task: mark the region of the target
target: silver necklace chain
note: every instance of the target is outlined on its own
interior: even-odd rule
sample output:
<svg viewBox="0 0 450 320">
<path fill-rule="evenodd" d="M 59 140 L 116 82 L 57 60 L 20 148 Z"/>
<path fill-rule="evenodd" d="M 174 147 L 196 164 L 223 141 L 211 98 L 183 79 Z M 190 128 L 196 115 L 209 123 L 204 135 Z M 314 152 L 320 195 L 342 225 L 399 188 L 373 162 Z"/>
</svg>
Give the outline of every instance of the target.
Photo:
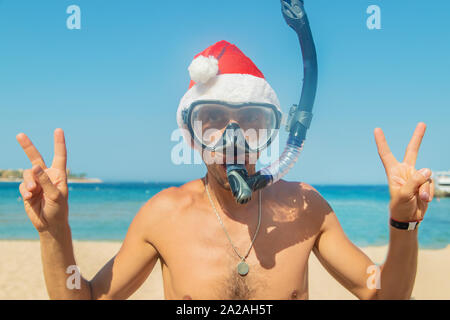
<svg viewBox="0 0 450 320">
<path fill-rule="evenodd" d="M 261 190 L 259 190 L 258 215 L 258 222 L 257 227 L 249 248 L 245 256 L 241 256 L 238 252 L 231 239 L 215 206 L 210 194 L 207 181 L 207 176 L 205 176 L 205 187 L 209 200 L 218 219 L 231 245 L 235 253 L 240 257 L 241 261 L 245 261 L 245 260 L 248 256 L 252 248 L 257 235 L 259 231 L 261 219 Z"/>
</svg>

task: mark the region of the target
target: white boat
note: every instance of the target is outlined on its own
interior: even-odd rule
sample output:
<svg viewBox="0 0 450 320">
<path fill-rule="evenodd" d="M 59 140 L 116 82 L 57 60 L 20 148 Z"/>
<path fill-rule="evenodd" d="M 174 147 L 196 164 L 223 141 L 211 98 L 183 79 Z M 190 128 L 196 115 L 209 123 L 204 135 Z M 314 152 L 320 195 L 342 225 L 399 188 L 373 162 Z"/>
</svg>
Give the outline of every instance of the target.
<svg viewBox="0 0 450 320">
<path fill-rule="evenodd" d="M 450 196 L 450 171 L 441 171 L 439 172 L 435 172 L 434 171 L 432 179 L 433 177 L 435 184 L 435 194 L 438 196 Z"/>
</svg>

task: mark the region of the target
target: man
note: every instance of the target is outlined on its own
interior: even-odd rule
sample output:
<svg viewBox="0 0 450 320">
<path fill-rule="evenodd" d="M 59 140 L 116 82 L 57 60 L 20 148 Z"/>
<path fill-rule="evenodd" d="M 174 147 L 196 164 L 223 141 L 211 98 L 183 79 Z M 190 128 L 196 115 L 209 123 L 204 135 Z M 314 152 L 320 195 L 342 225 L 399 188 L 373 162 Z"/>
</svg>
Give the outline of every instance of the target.
<svg viewBox="0 0 450 320">
<path fill-rule="evenodd" d="M 407 148 L 403 162 L 398 162 L 391 153 L 381 128 L 374 131 L 378 151 L 386 171 L 391 198 L 390 211 L 391 216 L 389 250 L 385 263 L 379 268 L 379 286 L 368 286 L 368 271 L 375 264 L 346 237 L 333 210 L 315 189 L 306 183 L 280 181 L 254 194 L 251 201 L 245 204 L 237 204 L 230 190 L 225 165 L 219 161 L 208 161 L 212 158 L 223 160 L 223 155 L 214 151 L 224 129 L 231 124 L 240 131 L 245 123 L 265 124 L 266 129 L 273 129 L 271 122 L 279 107 L 278 99 L 256 66 L 234 45 L 221 41 L 198 54 L 189 68 L 192 80 L 188 91 L 181 100 L 177 120 L 189 142 L 201 152 L 207 165 L 207 175 L 178 187 L 172 187 L 158 193 L 143 206 L 132 221 L 120 250 L 91 280 L 82 279 L 80 289 L 66 288 L 66 268 L 76 264 L 68 219 L 68 192 L 66 170 L 66 147 L 63 130 L 57 129 L 54 134 L 55 146 L 53 165 L 48 168 L 37 150 L 25 134 L 18 134 L 17 139 L 34 167 L 24 172 L 24 181 L 20 186 L 26 212 L 39 233 L 46 286 L 51 299 L 126 299 L 145 281 L 159 259 L 162 267 L 165 298 L 170 299 L 308 299 L 308 258 L 312 251 L 326 269 L 345 287 L 360 299 L 409 299 L 412 291 L 416 272 L 418 247 L 416 223 L 422 220 L 433 195 L 430 169 L 415 170 L 414 166 L 426 125 L 419 123 Z M 250 162 L 246 151 L 244 164 L 250 174 L 255 173 L 255 164 Z M 216 134 L 204 136 L 210 123 L 215 123 Z M 202 121 L 198 137 L 191 125 L 196 121 Z M 258 139 L 250 140 L 244 135 L 247 145 L 258 146 Z M 252 102 L 250 112 L 246 113 L 248 102 Z M 212 151 L 204 152 L 212 144 Z M 203 105 L 198 101 L 210 101 Z"/>
</svg>

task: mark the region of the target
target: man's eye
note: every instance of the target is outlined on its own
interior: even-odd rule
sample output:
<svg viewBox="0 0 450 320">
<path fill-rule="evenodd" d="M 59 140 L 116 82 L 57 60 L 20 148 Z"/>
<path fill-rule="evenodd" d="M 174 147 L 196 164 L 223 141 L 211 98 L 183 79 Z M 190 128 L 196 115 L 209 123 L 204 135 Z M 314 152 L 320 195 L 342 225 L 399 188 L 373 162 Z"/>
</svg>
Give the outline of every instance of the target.
<svg viewBox="0 0 450 320">
<path fill-rule="evenodd" d="M 254 122 L 258 120 L 259 118 L 260 117 L 256 114 L 251 112 L 247 112 L 249 113 L 244 114 L 242 118 L 243 121 L 248 122 Z"/>
<path fill-rule="evenodd" d="M 216 112 L 211 112 L 209 115 L 209 120 L 212 121 L 217 121 L 222 119 L 223 117 L 223 112 L 218 111 Z"/>
</svg>

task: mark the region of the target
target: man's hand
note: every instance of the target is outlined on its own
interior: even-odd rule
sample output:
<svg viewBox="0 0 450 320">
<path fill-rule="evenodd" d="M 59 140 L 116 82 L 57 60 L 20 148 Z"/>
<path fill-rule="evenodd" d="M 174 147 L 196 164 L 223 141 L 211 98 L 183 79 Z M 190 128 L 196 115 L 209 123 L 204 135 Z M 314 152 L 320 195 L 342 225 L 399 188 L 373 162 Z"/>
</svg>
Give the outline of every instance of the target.
<svg viewBox="0 0 450 320">
<path fill-rule="evenodd" d="M 407 148 L 403 162 L 398 162 L 390 150 L 382 130 L 378 127 L 374 131 L 375 138 L 379 154 L 387 175 L 391 199 L 390 206 L 391 218 L 398 221 L 405 222 L 422 220 L 428 207 L 428 203 L 432 200 L 434 193 L 434 188 L 432 180 L 430 178 L 431 174 L 431 170 L 427 168 L 416 170 L 415 165 L 420 145 L 427 126 L 423 123 L 419 123 L 416 128 Z"/>
<path fill-rule="evenodd" d="M 48 168 L 39 152 L 27 136 L 23 133 L 18 134 L 16 138 L 33 165 L 32 169 L 25 170 L 23 176 L 24 180 L 19 187 L 20 192 L 24 201 L 24 205 L 26 212 L 34 226 L 40 233 L 47 231 L 52 228 L 57 228 L 63 224 L 68 224 L 68 193 L 66 167 L 67 155 L 63 129 L 56 129 L 54 133 L 54 157 L 52 167 Z"/>
</svg>

